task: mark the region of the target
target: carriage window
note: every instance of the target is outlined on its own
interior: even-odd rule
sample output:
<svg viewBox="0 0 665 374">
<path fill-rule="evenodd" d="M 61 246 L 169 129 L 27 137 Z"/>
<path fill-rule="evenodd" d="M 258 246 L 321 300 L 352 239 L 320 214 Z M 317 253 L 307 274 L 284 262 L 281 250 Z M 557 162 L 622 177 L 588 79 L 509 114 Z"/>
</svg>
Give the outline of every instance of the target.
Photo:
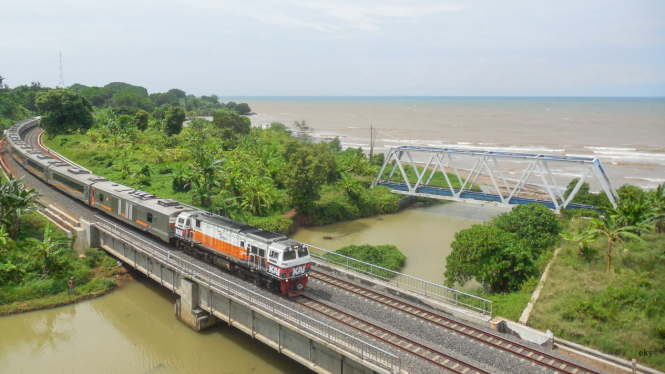
<svg viewBox="0 0 665 374">
<path fill-rule="evenodd" d="M 245 248 L 244 243 L 244 241 L 241 241 L 240 243 L 240 247 L 244 249 Z"/>
<path fill-rule="evenodd" d="M 270 258 L 273 259 L 277 259 L 279 257 L 279 253 L 275 251 L 270 251 Z"/>
<path fill-rule="evenodd" d="M 190 221 L 188 218 L 185 224 L 186 227 L 189 227 L 191 222 Z"/>
<path fill-rule="evenodd" d="M 284 261 L 288 261 L 296 259 L 296 252 L 292 250 L 291 250 L 284 252 L 283 259 Z"/>
<path fill-rule="evenodd" d="M 259 250 L 259 256 L 261 257 L 265 257 L 265 250 L 261 248 Z"/>
<path fill-rule="evenodd" d="M 300 258 L 308 256 L 308 250 L 306 246 L 301 246 L 298 250 L 298 257 Z"/>
<path fill-rule="evenodd" d="M 258 248 L 255 246 L 251 246 L 251 253 L 253 254 L 257 254 L 257 252 Z"/>
<path fill-rule="evenodd" d="M 201 228 L 201 221 L 199 220 L 195 220 L 195 224 L 196 228 Z"/>
<path fill-rule="evenodd" d="M 153 221 L 153 215 L 151 213 L 147 213 L 147 221 L 150 223 L 154 222 Z"/>
<path fill-rule="evenodd" d="M 99 196 L 100 203 L 103 203 L 104 199 L 104 195 L 100 193 Z"/>
</svg>

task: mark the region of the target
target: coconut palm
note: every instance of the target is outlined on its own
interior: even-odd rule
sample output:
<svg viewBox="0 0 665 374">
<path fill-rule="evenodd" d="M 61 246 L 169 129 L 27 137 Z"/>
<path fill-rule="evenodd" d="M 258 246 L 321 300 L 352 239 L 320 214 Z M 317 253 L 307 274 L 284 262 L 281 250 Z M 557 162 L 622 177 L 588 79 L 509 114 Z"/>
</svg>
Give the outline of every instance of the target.
<svg viewBox="0 0 665 374">
<path fill-rule="evenodd" d="M 25 244 L 33 248 L 36 252 L 36 259 L 42 259 L 43 265 L 43 274 L 40 279 L 45 279 L 53 268 L 54 260 L 58 254 L 70 249 L 68 247 L 70 240 L 65 238 L 59 239 L 54 239 L 52 236 L 51 222 L 49 221 L 46 226 L 42 242 L 34 238 L 28 238 L 25 240 Z"/>
</svg>

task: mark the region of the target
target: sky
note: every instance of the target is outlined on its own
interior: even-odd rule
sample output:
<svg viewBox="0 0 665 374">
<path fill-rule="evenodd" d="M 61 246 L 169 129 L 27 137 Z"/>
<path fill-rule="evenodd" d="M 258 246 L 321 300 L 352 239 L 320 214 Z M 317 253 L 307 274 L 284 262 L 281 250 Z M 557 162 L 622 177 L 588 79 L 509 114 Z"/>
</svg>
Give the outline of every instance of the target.
<svg viewBox="0 0 665 374">
<path fill-rule="evenodd" d="M 118 80 L 146 87 L 150 93 L 178 88 L 194 95 L 247 96 L 665 96 L 665 2 L 632 0 L 492 1 L 297 0 L 243 1 L 205 0 L 25 0 L 0 0 L 0 75 L 10 87 L 35 81 L 54 88 L 59 82 L 59 55 L 61 51 L 65 85 L 101 86 Z"/>
</svg>

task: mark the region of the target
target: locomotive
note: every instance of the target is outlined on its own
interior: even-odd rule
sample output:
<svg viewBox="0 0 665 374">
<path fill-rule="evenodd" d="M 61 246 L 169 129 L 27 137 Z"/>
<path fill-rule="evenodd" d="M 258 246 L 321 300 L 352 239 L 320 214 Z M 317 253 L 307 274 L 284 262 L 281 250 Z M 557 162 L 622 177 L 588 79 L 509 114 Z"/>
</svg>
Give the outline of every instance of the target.
<svg viewBox="0 0 665 374">
<path fill-rule="evenodd" d="M 21 134 L 38 124 L 36 118 L 16 123 L 5 133 L 11 156 L 28 171 L 48 184 L 109 216 L 142 230 L 165 242 L 173 244 L 179 249 L 203 258 L 206 262 L 221 266 L 274 290 L 290 297 L 297 296 L 303 293 L 307 284 L 311 263 L 307 246 L 280 234 L 267 231 L 192 207 L 171 199 L 163 199 L 155 195 L 113 182 L 103 177 L 94 175 L 89 171 L 58 160 L 33 148 L 22 140 Z"/>
</svg>

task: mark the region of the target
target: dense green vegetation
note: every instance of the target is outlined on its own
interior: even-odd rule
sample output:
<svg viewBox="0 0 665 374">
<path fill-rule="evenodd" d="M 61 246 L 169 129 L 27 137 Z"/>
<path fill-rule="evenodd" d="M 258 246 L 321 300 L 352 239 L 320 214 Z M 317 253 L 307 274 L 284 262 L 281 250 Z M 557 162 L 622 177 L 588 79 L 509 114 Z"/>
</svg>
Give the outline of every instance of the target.
<svg viewBox="0 0 665 374">
<path fill-rule="evenodd" d="M 335 251 L 336 253 L 388 269 L 399 272 L 405 265 L 407 259 L 405 255 L 401 253 L 397 247 L 393 245 L 350 245 L 341 248 Z"/>
<path fill-rule="evenodd" d="M 3 83 L 4 78 L 0 76 L 0 129 L 5 129 L 10 127 L 17 122 L 28 118 L 36 113 L 37 109 L 35 104 L 37 95 L 48 90 L 42 87 L 39 82 L 33 82 L 30 86 L 24 85 L 16 87 L 12 89 Z"/>
<path fill-rule="evenodd" d="M 485 292 L 490 294 L 503 293 L 519 290 L 528 279 L 537 276 L 539 272 L 538 261 L 546 251 L 551 251 L 558 242 L 561 225 L 556 216 L 542 204 L 532 203 L 514 207 L 511 212 L 501 214 L 492 221 L 483 225 L 476 225 L 455 234 L 455 240 L 451 243 L 452 251 L 448 257 L 445 275 L 447 285 L 452 286 L 457 283 L 463 286 L 473 278 L 483 285 Z"/>
<path fill-rule="evenodd" d="M 116 263 L 101 251 L 91 250 L 86 251 L 86 257 L 82 259 L 71 249 L 71 240 L 66 238 L 64 232 L 52 229 L 51 223 L 43 217 L 35 213 L 36 208 L 34 203 L 38 196 L 36 192 L 27 188 L 23 181 L 10 178 L 10 181 L 3 180 L 0 186 L 0 315 L 11 314 L 36 309 L 61 305 L 103 293 L 116 287 L 116 282 L 113 276 L 117 273 Z M 68 281 L 70 277 L 74 277 L 77 287 L 75 295 L 69 295 Z"/>
<path fill-rule="evenodd" d="M 97 108 L 137 108 L 146 111 L 160 111 L 164 112 L 166 108 L 179 106 L 186 110 L 189 115 L 196 116 L 212 116 L 215 110 L 227 109 L 242 115 L 249 114 L 251 110 L 248 104 L 231 102 L 225 104 L 220 102 L 218 97 L 214 95 L 197 97 L 193 95 L 188 95 L 180 89 L 172 89 L 164 93 L 155 93 L 149 94 L 146 88 L 121 82 L 114 82 L 102 87 L 90 87 L 79 84 L 72 85 L 68 88 L 76 91 L 91 102 Z"/>
<path fill-rule="evenodd" d="M 655 191 L 645 192 L 633 186 L 623 186 L 618 191 L 621 198 L 617 207 L 603 206 L 604 214 L 593 211 L 582 211 L 578 214 L 562 214 L 559 219 L 541 205 L 533 204 L 515 207 L 512 212 L 500 215 L 486 225 L 477 225 L 456 234 L 452 252 L 448 259 L 446 278 L 448 284 L 458 283 L 463 284 L 473 278 L 484 286 L 475 293 L 493 301 L 495 314 L 516 321 L 530 299 L 542 272 L 553 256 L 553 247 L 560 246 L 559 254 L 552 264 L 549 277 L 529 321 L 530 325 L 543 330 L 550 329 L 556 336 L 600 349 L 605 352 L 639 360 L 645 364 L 661 369 L 665 368 L 665 296 L 665 239 L 662 234 L 665 215 L 665 193 L 663 185 Z M 588 186 L 584 186 L 581 201 L 587 203 L 602 202 L 606 195 L 588 193 Z M 645 349 L 655 352 L 651 357 L 640 356 L 639 351 Z"/>
<path fill-rule="evenodd" d="M 212 116 L 216 111 L 225 110 L 242 115 L 249 114 L 251 110 L 247 103 L 221 103 L 216 95 L 196 97 L 178 89 L 172 89 L 167 92 L 149 94 L 146 88 L 121 82 L 114 82 L 102 87 L 90 87 L 79 84 L 75 84 L 65 89 L 57 89 L 55 93 L 48 93 L 53 89 L 41 86 L 40 82 L 32 82 L 30 86 L 24 85 L 11 88 L 3 84 L 4 78 L 0 76 L 0 129 L 5 129 L 17 122 L 35 115 L 50 114 L 50 118 L 46 119 L 43 124 L 50 127 L 50 135 L 65 133 L 73 128 L 87 129 L 93 124 L 89 114 L 91 108 L 116 108 L 119 113 L 134 116 L 141 110 L 163 120 L 170 107 L 181 107 L 187 116 Z"/>
<path fill-rule="evenodd" d="M 299 225 L 320 224 L 397 211 L 399 198 L 384 188 L 369 189 L 371 177 L 378 172 L 378 166 L 371 164 L 359 148 L 342 151 L 338 140 L 316 144 L 293 136 L 283 124 L 272 124 L 269 129 L 252 128 L 248 118 L 226 108 L 214 111 L 212 122 L 201 118 L 194 118 L 183 128 L 184 110 L 180 107 L 169 107 L 163 117 L 137 110 L 134 115 L 115 108 L 97 108 L 94 117 L 94 125 L 87 131 L 76 131 L 47 140 L 47 145 L 72 160 L 109 179 L 168 198 L 173 198 L 269 230 L 285 233 L 291 231 L 293 218 Z"/>
</svg>

